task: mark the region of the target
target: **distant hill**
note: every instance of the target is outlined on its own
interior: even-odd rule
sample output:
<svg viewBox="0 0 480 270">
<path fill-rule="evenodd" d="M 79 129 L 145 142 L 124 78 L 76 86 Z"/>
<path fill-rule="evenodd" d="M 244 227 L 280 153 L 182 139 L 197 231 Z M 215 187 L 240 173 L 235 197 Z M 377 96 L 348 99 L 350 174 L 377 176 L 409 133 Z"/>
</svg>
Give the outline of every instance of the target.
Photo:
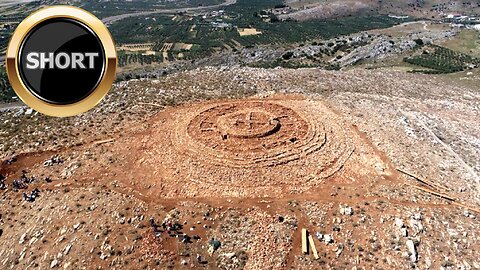
<svg viewBox="0 0 480 270">
<path fill-rule="evenodd" d="M 379 0 L 287 0 L 286 4 L 293 8 L 295 11 L 291 13 L 278 16 L 283 19 L 307 20 L 314 19 L 323 19 L 341 16 L 350 16 L 365 13 L 378 13 L 383 14 L 406 15 L 421 18 L 441 18 L 444 14 L 457 13 L 467 15 L 473 15 L 480 14 L 480 2 L 474 0 L 452 1 L 444 0 L 393 0 L 389 1 Z"/>
</svg>

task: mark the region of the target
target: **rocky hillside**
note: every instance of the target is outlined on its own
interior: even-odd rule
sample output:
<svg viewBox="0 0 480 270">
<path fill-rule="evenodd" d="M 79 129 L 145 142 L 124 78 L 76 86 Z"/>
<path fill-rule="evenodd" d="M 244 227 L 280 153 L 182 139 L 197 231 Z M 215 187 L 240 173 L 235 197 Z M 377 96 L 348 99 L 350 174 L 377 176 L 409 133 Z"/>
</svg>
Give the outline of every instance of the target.
<svg viewBox="0 0 480 270">
<path fill-rule="evenodd" d="M 364 13 L 378 13 L 385 14 L 406 15 L 421 18 L 439 18 L 442 14 L 457 13 L 468 15 L 475 15 L 480 13 L 480 4 L 478 1 L 432 0 L 421 1 L 417 0 L 380 1 L 374 0 L 350 0 L 346 1 L 340 0 L 299 1 L 292 0 L 286 3 L 292 6 L 296 11 L 279 17 L 283 19 L 293 19 L 302 21 L 304 20 L 334 18 L 340 16 L 349 16 Z"/>
<path fill-rule="evenodd" d="M 20 107 L 0 112 L 0 245 L 1 269 L 113 269 L 264 269 L 313 269 L 354 267 L 365 269 L 475 269 L 480 267 L 479 252 L 480 211 L 479 164 L 478 90 L 437 76 L 355 69 L 348 71 L 327 71 L 316 69 L 266 69 L 231 67 L 204 67 L 155 79 L 132 80 L 117 84 L 102 104 L 88 113 L 65 119 L 51 119 Z M 301 252 L 301 230 L 308 230 L 318 251 L 318 258 Z M 222 136 L 215 129 L 226 133 Z"/>
</svg>

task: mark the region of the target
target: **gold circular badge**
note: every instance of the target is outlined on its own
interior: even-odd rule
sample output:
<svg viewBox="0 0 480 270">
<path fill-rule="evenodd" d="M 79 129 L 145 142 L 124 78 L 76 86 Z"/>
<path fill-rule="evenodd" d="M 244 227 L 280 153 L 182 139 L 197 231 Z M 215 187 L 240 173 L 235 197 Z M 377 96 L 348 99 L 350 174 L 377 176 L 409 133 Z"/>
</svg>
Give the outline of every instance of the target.
<svg viewBox="0 0 480 270">
<path fill-rule="evenodd" d="M 6 68 L 9 80 L 15 92 L 23 102 L 35 110 L 47 115 L 60 117 L 73 116 L 89 110 L 98 104 L 106 95 L 111 88 L 115 77 L 117 62 L 117 57 L 114 41 L 106 26 L 92 14 L 77 7 L 65 6 L 54 6 L 44 8 L 32 14 L 19 24 L 11 39 L 7 50 L 6 61 Z"/>
</svg>

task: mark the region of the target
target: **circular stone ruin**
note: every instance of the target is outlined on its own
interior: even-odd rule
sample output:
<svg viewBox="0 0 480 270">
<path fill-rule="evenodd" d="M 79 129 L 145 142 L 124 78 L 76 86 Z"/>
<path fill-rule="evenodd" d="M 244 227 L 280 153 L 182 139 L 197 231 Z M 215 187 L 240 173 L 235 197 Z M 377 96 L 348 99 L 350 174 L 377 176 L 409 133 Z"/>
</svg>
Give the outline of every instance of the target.
<svg viewBox="0 0 480 270">
<path fill-rule="evenodd" d="M 187 132 L 192 149 L 198 155 L 205 155 L 211 162 L 221 165 L 244 168 L 254 166 L 272 166 L 291 161 L 318 150 L 325 142 L 325 132 L 321 123 L 310 123 L 293 110 L 278 104 L 266 102 L 247 102 L 245 103 L 231 103 L 216 105 L 201 112 L 188 123 Z"/>
<path fill-rule="evenodd" d="M 145 153 L 147 157 L 144 162 L 149 164 L 163 176 L 161 182 L 165 186 L 170 184 L 183 187 L 178 192 L 188 196 L 200 196 L 205 194 L 205 190 L 211 190 L 215 195 L 236 196 L 252 196 L 260 194 L 285 193 L 304 191 L 317 185 L 340 170 L 353 152 L 353 144 L 348 129 L 339 116 L 318 101 L 299 99 L 276 98 L 278 99 L 254 99 L 193 104 L 173 108 L 160 115 L 161 120 L 152 128 L 153 132 L 147 143 Z"/>
</svg>

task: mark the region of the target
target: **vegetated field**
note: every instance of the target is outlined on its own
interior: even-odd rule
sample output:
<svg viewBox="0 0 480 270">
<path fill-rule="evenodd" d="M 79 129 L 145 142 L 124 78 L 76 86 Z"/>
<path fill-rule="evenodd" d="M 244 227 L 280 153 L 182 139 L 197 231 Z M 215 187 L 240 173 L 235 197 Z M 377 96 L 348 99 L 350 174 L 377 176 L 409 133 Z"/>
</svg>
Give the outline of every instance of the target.
<svg viewBox="0 0 480 270">
<path fill-rule="evenodd" d="M 143 55 L 139 53 L 131 53 L 119 52 L 118 55 L 118 64 L 121 68 L 130 64 L 137 63 L 141 65 L 149 65 L 153 63 L 158 63 L 163 62 L 163 56 L 161 55 Z"/>
<path fill-rule="evenodd" d="M 432 46 L 425 47 L 423 51 L 420 55 L 416 55 L 409 57 L 404 58 L 404 62 L 408 63 L 423 67 L 429 70 L 415 70 L 412 72 L 418 72 L 432 74 L 448 73 L 452 73 L 466 70 L 470 68 L 477 67 L 480 63 L 480 59 L 471 56 L 466 54 L 454 51 L 450 49 L 435 45 L 430 45 Z"/>
<path fill-rule="evenodd" d="M 7 76 L 6 71 L 4 67 L 0 67 L 0 101 L 9 101 L 14 95 L 13 89 L 11 87 Z"/>
<path fill-rule="evenodd" d="M 8 44 L 10 37 L 11 33 L 10 31 L 6 31 L 0 30 L 0 53 L 4 51 L 8 45 Z"/>
<path fill-rule="evenodd" d="M 154 0 L 138 0 L 132 1 L 116 0 L 108 2 L 100 0 L 95 0 L 91 1 L 84 1 L 80 2 L 79 6 L 93 13 L 97 16 L 101 18 L 115 15 L 159 9 L 190 7 L 215 5 L 223 2 L 223 0 L 188 0 L 174 1 L 160 0 L 162 1 Z"/>
<path fill-rule="evenodd" d="M 442 46 L 450 49 L 477 57 L 480 57 L 480 32 L 473 30 L 463 30 L 454 38 L 449 40 L 442 44 Z"/>
<path fill-rule="evenodd" d="M 180 14 L 176 16 L 159 14 L 144 18 L 138 17 L 128 18 L 109 27 L 118 44 L 152 42 L 158 44 L 153 48 L 158 50 L 164 43 L 177 43 L 182 42 L 196 45 L 189 51 L 184 53 L 185 57 L 189 59 L 204 57 L 219 49 L 227 47 L 236 48 L 240 45 L 246 47 L 251 47 L 264 44 L 281 45 L 303 42 L 314 39 L 330 38 L 371 29 L 390 27 L 405 21 L 381 15 L 358 17 L 347 17 L 334 20 L 319 20 L 302 22 L 288 21 L 275 21 L 271 23 L 262 21 L 258 15 L 263 9 L 271 8 L 282 3 L 279 0 L 238 0 L 236 4 L 224 8 L 225 12 L 221 19 L 223 23 L 228 23 L 229 27 L 215 28 L 211 25 L 220 17 L 210 18 L 202 18 L 203 13 L 192 15 Z M 262 35 L 240 36 L 236 28 L 256 28 Z"/>
<path fill-rule="evenodd" d="M 245 0 L 239 0 L 236 4 L 226 7 L 225 10 L 234 13 L 241 14 L 233 22 L 239 27 L 253 27 L 262 32 L 262 35 L 241 37 L 238 41 L 244 45 L 257 44 L 261 44 L 303 42 L 309 40 L 317 38 L 328 38 L 372 29 L 389 27 L 405 21 L 381 15 L 369 16 L 363 16 L 339 18 L 334 20 L 316 20 L 305 22 L 287 21 L 270 23 L 264 22 L 255 15 L 263 9 L 272 8 L 283 3 L 282 1 L 270 0 L 255 0 L 251 1 Z"/>
</svg>

